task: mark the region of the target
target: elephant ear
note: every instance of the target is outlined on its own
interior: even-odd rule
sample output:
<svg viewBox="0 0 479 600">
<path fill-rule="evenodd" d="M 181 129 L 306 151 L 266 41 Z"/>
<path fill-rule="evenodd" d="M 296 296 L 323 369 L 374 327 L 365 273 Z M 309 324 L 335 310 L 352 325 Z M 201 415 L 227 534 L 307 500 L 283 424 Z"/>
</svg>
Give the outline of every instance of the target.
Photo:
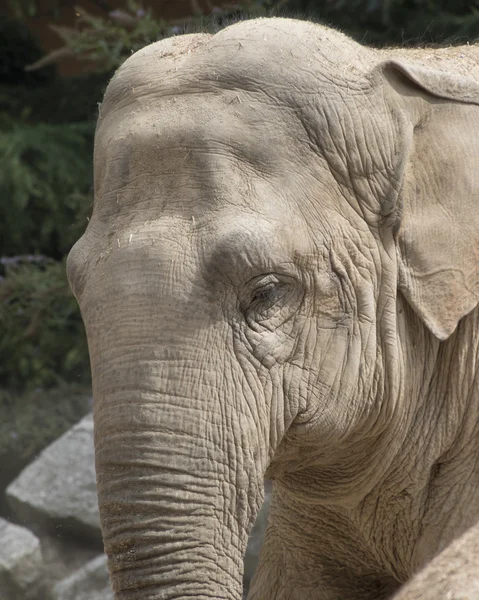
<svg viewBox="0 0 479 600">
<path fill-rule="evenodd" d="M 475 69 L 477 80 L 467 77 L 463 78 L 438 71 L 397 61 L 388 61 L 379 66 L 388 88 L 394 92 L 397 122 L 404 138 L 404 149 L 408 154 L 407 160 L 402 162 L 402 184 L 398 201 L 398 217 L 395 227 L 399 265 L 399 289 L 430 331 L 441 340 L 447 339 L 455 330 L 460 319 L 474 309 L 479 300 L 479 64 Z"/>
</svg>

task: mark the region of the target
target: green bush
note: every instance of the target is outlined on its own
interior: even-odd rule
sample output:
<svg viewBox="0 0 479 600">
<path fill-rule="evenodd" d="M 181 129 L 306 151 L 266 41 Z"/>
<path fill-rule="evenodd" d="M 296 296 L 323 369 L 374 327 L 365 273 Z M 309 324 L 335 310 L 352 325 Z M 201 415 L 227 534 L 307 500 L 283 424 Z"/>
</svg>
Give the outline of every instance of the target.
<svg viewBox="0 0 479 600">
<path fill-rule="evenodd" d="M 4 198 L 0 205 L 0 219 L 2 234 L 0 238 L 0 255 L 8 256 L 29 253 L 41 253 L 59 259 L 68 251 L 86 225 L 86 219 L 91 202 L 88 193 L 92 179 L 91 155 L 92 139 L 92 123 L 54 125 L 39 123 L 34 125 L 15 122 L 8 124 L 4 115 L 3 131 L 0 135 L 0 197 Z"/>
<path fill-rule="evenodd" d="M 212 2 L 206 2 L 210 9 L 209 14 L 205 14 L 196 0 L 191 0 L 191 15 L 185 18 L 165 20 L 154 15 L 151 8 L 145 9 L 138 0 L 125 0 L 122 7 L 110 10 L 105 17 L 94 16 L 80 6 L 75 7 L 78 18 L 75 27 L 58 27 L 52 23 L 52 28 L 63 42 L 64 46 L 41 58 L 28 67 L 31 72 L 52 65 L 62 55 L 74 56 L 93 62 L 97 71 L 110 73 L 118 67 L 133 53 L 147 45 L 164 38 L 184 33 L 202 32 L 206 31 L 215 32 L 233 19 L 242 15 L 257 16 L 266 16 L 275 3 L 268 0 L 245 0 L 227 5 L 223 3 L 223 8 L 214 7 Z"/>
<path fill-rule="evenodd" d="M 0 358 L 0 387 L 19 390 L 52 387 L 65 381 L 88 385 L 90 376 L 86 338 L 78 307 L 66 280 L 64 260 L 60 262 L 40 257 L 21 257 L 13 259 L 1 259 L 7 275 L 0 283 Z"/>
<path fill-rule="evenodd" d="M 452 2 L 448 0 L 289 0 L 285 2 L 269 2 L 275 5 L 281 4 L 286 11 L 299 13 L 342 30 L 363 43 L 382 46 L 387 45 L 399 45 L 420 46 L 444 43 L 459 44 L 479 38 L 479 5 L 477 1 L 459 0 Z"/>
</svg>

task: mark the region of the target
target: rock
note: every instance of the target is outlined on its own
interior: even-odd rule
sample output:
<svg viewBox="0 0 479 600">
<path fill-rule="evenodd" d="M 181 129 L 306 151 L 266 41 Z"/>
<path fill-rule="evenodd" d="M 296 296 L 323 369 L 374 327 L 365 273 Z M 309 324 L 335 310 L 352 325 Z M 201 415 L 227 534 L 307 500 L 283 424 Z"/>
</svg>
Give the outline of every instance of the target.
<svg viewBox="0 0 479 600">
<path fill-rule="evenodd" d="M 39 580 L 42 574 L 43 561 L 39 539 L 28 530 L 0 518 L 0 590 L 2 600 L 30 597 L 28 593 L 35 582 Z"/>
<path fill-rule="evenodd" d="M 113 600 L 114 596 L 110 585 L 107 564 L 107 560 L 105 555 L 101 555 L 92 560 L 80 569 L 65 579 L 55 585 L 53 589 L 53 600 Z"/>
<path fill-rule="evenodd" d="M 71 536 L 64 536 L 60 537 L 49 532 L 41 531 L 41 537 L 40 537 L 45 574 L 44 579 L 45 585 L 49 591 L 59 582 L 65 579 L 84 566 L 85 564 L 98 556 L 100 550 L 96 544 L 91 544 L 86 540 L 82 542 L 77 537 Z M 42 597 L 40 596 L 39 600 L 51 600 L 50 595 L 46 594 Z"/>
<path fill-rule="evenodd" d="M 28 523 L 41 524 L 55 530 L 57 534 L 72 533 L 86 537 L 101 543 L 101 538 L 94 463 L 93 426 L 93 419 L 90 413 L 70 430 L 49 446 L 11 483 L 6 492 L 8 500 L 16 514 Z"/>
</svg>

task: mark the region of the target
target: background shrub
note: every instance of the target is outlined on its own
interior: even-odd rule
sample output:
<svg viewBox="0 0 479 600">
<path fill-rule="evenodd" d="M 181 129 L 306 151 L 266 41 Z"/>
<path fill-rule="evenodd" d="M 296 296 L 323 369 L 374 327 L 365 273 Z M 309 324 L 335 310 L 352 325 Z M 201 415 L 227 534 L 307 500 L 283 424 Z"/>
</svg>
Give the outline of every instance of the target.
<svg viewBox="0 0 479 600">
<path fill-rule="evenodd" d="M 412 46 L 434 45 L 443 43 L 464 44 L 479 37 L 479 0 L 473 0 L 309 0 L 290 0 L 281 4 L 286 10 L 300 13 L 341 29 L 362 43 L 379 46 L 403 45 Z"/>
<path fill-rule="evenodd" d="M 0 163 L 8 167 L 0 170 L 0 194 L 6 201 L 0 203 L 0 221 L 2 225 L 2 235 L 0 239 L 0 255 L 5 256 L 27 253 L 40 253 L 59 260 L 69 251 L 74 242 L 84 230 L 92 199 L 88 196 L 92 178 L 91 156 L 92 136 L 92 123 L 49 124 L 40 122 L 34 124 L 12 121 L 3 124 L 0 140 Z"/>
<path fill-rule="evenodd" d="M 76 302 L 68 286 L 65 275 L 65 261 L 56 261 L 43 257 L 31 256 L 1 259 L 6 275 L 0 285 L 0 329 L 2 333 L 0 340 L 0 378 L 3 387 L 19 391 L 52 387 L 66 382 L 88 384 L 90 379 L 88 353 L 84 329 Z"/>
</svg>

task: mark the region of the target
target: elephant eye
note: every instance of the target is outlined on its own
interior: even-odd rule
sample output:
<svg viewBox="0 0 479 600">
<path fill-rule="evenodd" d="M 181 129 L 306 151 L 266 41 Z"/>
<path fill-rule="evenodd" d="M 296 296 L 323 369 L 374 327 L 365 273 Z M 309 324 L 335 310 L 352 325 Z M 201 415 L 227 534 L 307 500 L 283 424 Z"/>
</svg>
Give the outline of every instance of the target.
<svg viewBox="0 0 479 600">
<path fill-rule="evenodd" d="M 265 305 L 272 306 L 284 296 L 286 292 L 285 286 L 278 283 L 273 282 L 269 282 L 254 290 L 251 297 L 251 301 L 250 305 L 255 305 L 260 304 Z"/>
<path fill-rule="evenodd" d="M 298 290 L 297 281 L 293 278 L 280 275 L 269 274 L 253 279 L 247 286 L 247 295 L 243 304 L 243 310 L 247 323 L 254 328 L 262 323 L 265 327 L 267 322 L 273 326 L 280 316 L 284 316 L 296 308 L 301 296 Z"/>
</svg>

